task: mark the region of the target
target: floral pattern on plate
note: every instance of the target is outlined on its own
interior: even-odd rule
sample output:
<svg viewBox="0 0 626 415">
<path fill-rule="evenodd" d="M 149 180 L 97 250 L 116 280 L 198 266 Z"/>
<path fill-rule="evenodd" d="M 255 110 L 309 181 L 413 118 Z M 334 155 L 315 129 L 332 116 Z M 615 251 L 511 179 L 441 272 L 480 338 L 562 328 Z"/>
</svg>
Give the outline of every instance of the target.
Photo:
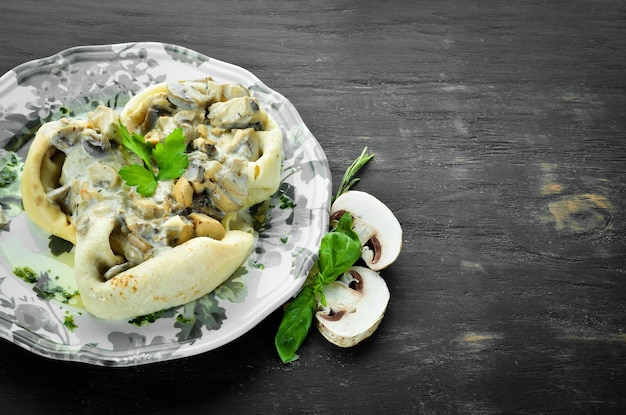
<svg viewBox="0 0 626 415">
<path fill-rule="evenodd" d="M 225 345 L 248 331 L 297 293 L 315 260 L 319 243 L 327 228 L 331 188 L 331 179 L 325 154 L 290 102 L 244 69 L 179 46 L 157 43 L 128 43 L 112 45 L 76 47 L 46 58 L 25 63 L 0 77 L 0 147 L 24 159 L 31 139 L 43 123 L 66 116 L 79 117 L 101 104 L 120 110 L 133 95 L 147 86 L 168 80 L 191 79 L 210 76 L 219 82 L 239 83 L 251 90 L 263 106 L 278 122 L 284 133 L 284 161 L 280 188 L 270 201 L 271 208 L 263 223 L 259 225 L 257 242 L 253 253 L 239 270 L 213 292 L 191 303 L 130 321 L 108 321 L 95 318 L 80 307 L 80 297 L 71 295 L 75 289 L 73 277 L 73 251 L 32 224 L 23 212 L 15 208 L 15 194 L 0 192 L 0 204 L 7 212 L 7 223 L 0 233 L 0 336 L 41 356 L 108 366 L 130 366 L 194 355 Z"/>
</svg>

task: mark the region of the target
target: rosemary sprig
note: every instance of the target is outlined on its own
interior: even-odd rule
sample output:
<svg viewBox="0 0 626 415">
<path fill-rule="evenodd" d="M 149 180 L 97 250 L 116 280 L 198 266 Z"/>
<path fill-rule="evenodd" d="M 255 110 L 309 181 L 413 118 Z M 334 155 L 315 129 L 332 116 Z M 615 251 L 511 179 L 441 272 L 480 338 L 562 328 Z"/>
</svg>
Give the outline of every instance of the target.
<svg viewBox="0 0 626 415">
<path fill-rule="evenodd" d="M 350 166 L 345 172 L 342 179 L 340 186 L 336 194 L 333 196 L 332 201 L 334 201 L 337 197 L 346 192 L 358 182 L 361 178 L 354 177 L 357 173 L 367 162 L 371 160 L 375 156 L 372 154 L 367 154 L 367 147 L 364 147 L 362 152 L 353 162 Z"/>
</svg>

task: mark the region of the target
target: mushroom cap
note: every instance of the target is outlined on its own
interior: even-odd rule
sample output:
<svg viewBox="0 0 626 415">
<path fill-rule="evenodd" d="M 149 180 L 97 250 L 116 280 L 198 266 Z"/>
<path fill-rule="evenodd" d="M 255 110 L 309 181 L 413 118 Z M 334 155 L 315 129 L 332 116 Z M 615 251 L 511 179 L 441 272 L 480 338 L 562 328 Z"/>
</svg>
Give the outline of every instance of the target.
<svg viewBox="0 0 626 415">
<path fill-rule="evenodd" d="M 391 210 L 382 202 L 370 194 L 360 191 L 351 190 L 337 197 L 331 207 L 331 218 L 340 217 L 343 212 L 350 212 L 353 217 L 354 230 L 359 236 L 362 247 L 362 258 L 370 269 L 377 270 L 384 269 L 396 260 L 402 247 L 402 229 L 399 222 Z"/>
<path fill-rule="evenodd" d="M 324 287 L 323 291 L 326 298 L 327 306 L 316 312 L 315 317 L 317 327 L 321 334 L 330 342 L 341 347 L 351 347 L 371 336 L 378 327 L 386 310 L 390 297 L 388 288 L 384 280 L 377 272 L 365 267 L 353 266 L 350 270 L 342 275 L 340 279 Z"/>
</svg>

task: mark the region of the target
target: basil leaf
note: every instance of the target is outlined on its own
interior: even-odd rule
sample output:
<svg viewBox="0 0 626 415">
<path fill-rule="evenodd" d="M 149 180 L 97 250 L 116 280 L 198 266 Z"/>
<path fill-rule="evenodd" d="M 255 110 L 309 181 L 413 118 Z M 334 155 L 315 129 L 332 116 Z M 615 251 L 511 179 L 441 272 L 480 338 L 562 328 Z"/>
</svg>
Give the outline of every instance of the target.
<svg viewBox="0 0 626 415">
<path fill-rule="evenodd" d="M 307 335 L 312 322 L 316 304 L 315 293 L 311 286 L 305 286 L 298 294 L 288 305 L 275 337 L 275 345 L 278 353 L 283 363 L 288 363 L 298 359 L 297 351 L 305 339 Z"/>
<path fill-rule="evenodd" d="M 353 229 L 353 220 L 352 216 L 349 212 L 345 212 L 340 218 L 337 223 L 333 231 L 338 232 L 346 234 L 354 239 L 359 239 L 358 235 Z"/>
<path fill-rule="evenodd" d="M 321 242 L 318 260 L 319 271 L 322 276 L 325 283 L 327 284 L 331 282 L 350 268 L 359 258 L 361 254 L 361 245 L 357 235 L 351 228 L 352 221 L 350 215 L 345 213 L 340 220 L 338 226 L 335 230 L 324 235 Z"/>
</svg>

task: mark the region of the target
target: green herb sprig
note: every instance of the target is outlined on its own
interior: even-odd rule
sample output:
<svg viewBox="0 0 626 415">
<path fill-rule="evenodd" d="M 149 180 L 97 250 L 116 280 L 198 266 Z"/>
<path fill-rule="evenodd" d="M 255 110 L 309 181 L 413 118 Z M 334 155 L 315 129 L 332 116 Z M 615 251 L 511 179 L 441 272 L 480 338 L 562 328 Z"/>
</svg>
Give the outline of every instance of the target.
<svg viewBox="0 0 626 415">
<path fill-rule="evenodd" d="M 143 196 L 151 196 L 155 191 L 159 181 L 177 179 L 183 174 L 188 164 L 185 139 L 181 128 L 177 128 L 161 142 L 153 148 L 151 144 L 146 142 L 142 135 L 135 133 L 130 134 L 126 127 L 120 121 L 119 126 L 123 146 L 135 154 L 142 160 L 143 164 L 132 164 L 122 167 L 118 173 L 128 186 L 137 186 L 137 192 Z M 153 167 L 153 160 L 157 168 L 156 173 Z"/>
<path fill-rule="evenodd" d="M 354 231 L 352 217 L 349 213 L 345 213 L 339 220 L 332 230 L 326 233 L 321 240 L 315 275 L 311 282 L 305 285 L 287 306 L 282 320 L 275 337 L 275 347 L 283 363 L 288 363 L 298 359 L 297 351 L 305 340 L 313 320 L 318 301 L 323 307 L 327 305 L 323 291 L 324 287 L 334 281 L 351 267 L 359 258 L 361 254 L 361 246 L 358 236 Z M 360 156 L 353 162 L 344 175 L 337 196 L 349 190 L 359 179 L 354 177 L 357 172 L 375 156 L 367 154 L 366 146 Z"/>
<path fill-rule="evenodd" d="M 338 190 L 336 194 L 332 199 L 333 201 L 342 194 L 346 192 L 356 184 L 361 178 L 354 177 L 359 170 L 369 161 L 375 156 L 367 153 L 367 147 L 364 147 L 362 153 L 355 159 L 351 165 L 346 171 L 343 176 L 342 181 Z"/>
<path fill-rule="evenodd" d="M 322 305 L 326 305 L 323 288 L 349 269 L 358 259 L 361 253 L 361 247 L 358 236 L 352 229 L 352 216 L 347 212 L 340 219 L 336 228 L 325 234 L 320 245 L 320 251 L 317 263 L 318 270 L 312 283 L 305 286 L 287 306 L 283 319 L 276 334 L 275 341 L 276 348 L 283 363 L 288 363 L 298 358 L 297 351 L 306 337 L 312 322 L 318 296 Z"/>
</svg>

